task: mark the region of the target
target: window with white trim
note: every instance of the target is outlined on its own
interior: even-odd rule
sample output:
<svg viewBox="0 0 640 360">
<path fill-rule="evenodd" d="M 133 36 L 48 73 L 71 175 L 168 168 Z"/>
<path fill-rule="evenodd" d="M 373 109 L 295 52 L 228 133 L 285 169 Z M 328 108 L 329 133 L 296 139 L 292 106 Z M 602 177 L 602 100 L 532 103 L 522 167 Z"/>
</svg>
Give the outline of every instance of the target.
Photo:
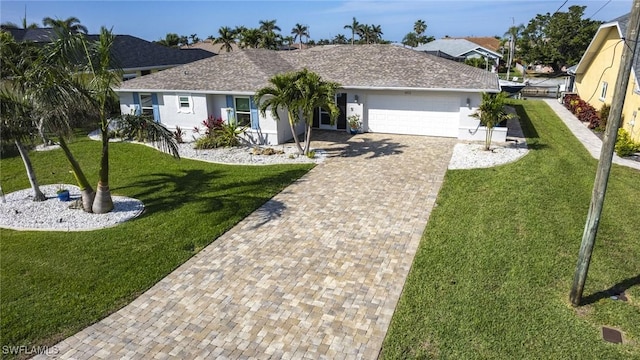
<svg viewBox="0 0 640 360">
<path fill-rule="evenodd" d="M 142 115 L 149 115 L 153 116 L 153 106 L 152 95 L 149 93 L 141 93 L 140 96 L 140 101 L 141 111 Z"/>
<path fill-rule="evenodd" d="M 192 97 L 188 94 L 177 94 L 177 102 L 178 112 L 183 113 L 191 113 L 193 112 L 193 108 Z"/>
<path fill-rule="evenodd" d="M 603 81 L 602 84 L 601 95 L 599 99 L 602 101 L 604 101 L 606 97 L 608 85 L 608 83 Z"/>
<path fill-rule="evenodd" d="M 240 126 L 249 126 L 251 123 L 251 116 L 250 101 L 249 97 L 237 97 L 234 99 L 235 107 L 235 113 L 237 124 Z"/>
</svg>

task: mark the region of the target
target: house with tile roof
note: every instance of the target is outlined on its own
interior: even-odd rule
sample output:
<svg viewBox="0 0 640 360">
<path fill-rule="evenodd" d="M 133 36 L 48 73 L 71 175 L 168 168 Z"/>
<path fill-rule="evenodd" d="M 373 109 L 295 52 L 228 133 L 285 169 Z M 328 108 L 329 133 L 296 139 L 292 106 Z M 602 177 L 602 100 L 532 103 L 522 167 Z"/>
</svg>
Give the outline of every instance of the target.
<svg viewBox="0 0 640 360">
<path fill-rule="evenodd" d="M 181 49 L 171 48 L 129 35 L 116 35 L 112 51 L 112 54 L 115 58 L 118 64 L 123 70 L 125 80 L 160 71 L 169 68 L 185 64 L 214 56 L 215 54 L 202 49 Z M 34 42 L 40 44 L 45 44 L 50 42 L 58 36 L 52 28 L 38 28 L 36 29 L 3 29 L 3 31 L 9 32 L 17 42 L 28 41 Z M 87 38 L 92 41 L 97 41 L 100 35 L 87 35 Z"/>
<path fill-rule="evenodd" d="M 257 90 L 270 84 L 268 80 L 276 74 L 308 69 L 319 74 L 323 79 L 340 83 L 335 102 L 341 111 L 337 121 L 331 123 L 327 114 L 319 108 L 315 114 L 313 127 L 347 132 L 347 116 L 359 115 L 363 125 L 363 131 L 372 132 L 468 138 L 472 132 L 467 130 L 477 128 L 478 120 L 470 116 L 480 104 L 482 92 L 500 92 L 497 75 L 486 71 L 410 49 L 389 45 L 331 45 L 311 48 L 299 51 L 277 51 L 262 49 L 248 49 L 234 51 L 125 82 L 115 90 L 119 95 L 122 113 L 147 113 L 170 128 L 192 129 L 210 116 L 226 119 L 233 118 L 249 128 L 246 134 L 247 140 L 253 143 L 274 145 L 286 142 L 292 137 L 286 114 L 282 114 L 280 123 L 273 119 L 269 112 L 263 116 L 258 112 L 254 97 Z"/>
<path fill-rule="evenodd" d="M 484 47 L 466 39 L 450 38 L 444 38 L 442 39 L 438 39 L 414 48 L 415 50 L 429 52 L 434 52 L 438 51 L 455 58 L 463 58 L 467 59 L 476 58 L 482 58 L 487 60 L 487 70 L 494 72 L 497 68 L 502 55 L 485 47 Z"/>
<path fill-rule="evenodd" d="M 573 71 L 575 77 L 573 90 L 584 100 L 599 110 L 603 105 L 612 103 L 616 81 L 620 68 L 620 61 L 628 24 L 630 14 L 626 14 L 600 26 L 577 66 Z M 638 74 L 640 67 L 640 52 L 636 43 L 636 49 L 622 113 L 623 119 L 621 127 L 628 131 L 634 141 L 640 141 L 640 126 L 638 113 L 640 108 L 640 88 Z"/>
</svg>

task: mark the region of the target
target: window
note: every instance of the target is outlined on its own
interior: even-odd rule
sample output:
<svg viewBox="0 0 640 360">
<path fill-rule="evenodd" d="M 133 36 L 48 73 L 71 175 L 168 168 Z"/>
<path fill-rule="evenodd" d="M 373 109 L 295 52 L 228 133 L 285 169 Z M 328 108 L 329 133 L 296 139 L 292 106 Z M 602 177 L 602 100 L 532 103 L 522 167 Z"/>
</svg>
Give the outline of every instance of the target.
<svg viewBox="0 0 640 360">
<path fill-rule="evenodd" d="M 602 88 L 601 93 L 600 100 L 603 101 L 605 100 L 608 86 L 608 83 L 606 82 L 602 82 Z"/>
<path fill-rule="evenodd" d="M 149 115 L 153 116 L 153 105 L 152 98 L 151 94 L 140 94 L 140 99 L 141 111 L 142 115 Z"/>
<path fill-rule="evenodd" d="M 251 124 L 251 120 L 250 99 L 247 97 L 236 97 L 235 100 L 235 112 L 237 124 L 240 126 L 248 126 Z"/>
<path fill-rule="evenodd" d="M 142 70 L 141 72 L 141 76 L 143 76 L 151 74 L 151 70 Z"/>
<path fill-rule="evenodd" d="M 177 94 L 177 102 L 178 112 L 181 113 L 191 113 L 193 112 L 192 107 L 192 99 L 190 95 L 188 94 Z"/>
</svg>

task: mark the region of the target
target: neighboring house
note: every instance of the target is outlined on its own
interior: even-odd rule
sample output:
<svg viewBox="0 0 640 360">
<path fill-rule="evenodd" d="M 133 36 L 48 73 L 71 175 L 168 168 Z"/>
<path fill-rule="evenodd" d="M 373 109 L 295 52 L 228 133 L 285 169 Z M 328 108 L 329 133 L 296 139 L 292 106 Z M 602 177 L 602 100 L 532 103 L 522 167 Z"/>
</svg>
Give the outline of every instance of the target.
<svg viewBox="0 0 640 360">
<path fill-rule="evenodd" d="M 626 34 L 629 17 L 629 13 L 602 25 L 599 28 L 575 70 L 575 78 L 574 91 L 583 99 L 599 110 L 605 104 L 611 105 L 616 82 L 620 67 L 620 60 L 623 47 L 625 43 L 622 39 Z M 629 83 L 626 93 L 625 101 L 622 113 L 623 117 L 622 127 L 628 131 L 634 141 L 640 141 L 640 126 L 637 122 L 638 114 L 640 107 L 640 87 L 638 83 L 638 72 L 640 68 L 640 54 L 636 46 L 636 50 Z"/>
<path fill-rule="evenodd" d="M 501 53 L 501 40 L 494 37 L 465 37 L 463 38 L 493 52 L 497 53 Z"/>
<path fill-rule="evenodd" d="M 503 55 L 465 39 L 443 38 L 415 47 L 414 50 L 429 52 L 439 51 L 455 58 L 462 57 L 466 59 L 477 58 L 485 58 L 488 70 L 495 72 Z"/>
<path fill-rule="evenodd" d="M 116 35 L 112 53 L 118 64 L 124 71 L 123 79 L 126 80 L 184 64 L 214 56 L 216 54 L 200 49 L 186 49 L 184 50 L 166 47 L 162 45 L 154 43 L 129 35 Z M 2 30 L 11 33 L 14 38 L 17 42 L 26 41 L 30 41 L 41 44 L 45 44 L 50 42 L 57 36 L 54 30 L 50 28 L 40 28 L 36 29 L 8 29 Z M 88 39 L 93 41 L 98 40 L 99 35 L 87 35 Z"/>
<path fill-rule="evenodd" d="M 207 51 L 216 54 L 228 52 L 223 48 L 223 45 L 219 43 L 214 43 L 213 40 L 207 39 L 202 41 L 188 45 L 184 45 L 179 48 L 184 49 L 199 49 Z M 236 44 L 232 44 L 232 51 L 240 49 L 238 48 L 240 47 Z"/>
<path fill-rule="evenodd" d="M 363 131 L 385 133 L 425 135 L 459 138 L 484 138 L 484 133 L 475 133 L 479 120 L 469 116 L 478 108 L 482 92 L 499 92 L 498 77 L 486 71 L 405 48 L 389 45 L 334 45 L 317 47 L 299 51 L 276 51 L 261 49 L 238 50 L 126 82 L 118 90 L 122 113 L 147 113 L 170 128 L 180 127 L 187 131 L 199 126 L 210 116 L 226 119 L 233 117 L 241 124 L 249 126 L 245 137 L 252 143 L 276 145 L 290 140 L 292 136 L 285 111 L 280 113 L 281 121 L 276 122 L 268 111 L 264 117 L 259 113 L 253 96 L 257 90 L 269 84 L 268 80 L 276 74 L 300 70 L 306 68 L 319 74 L 323 79 L 341 83 L 335 100 L 341 112 L 336 122 L 330 123 L 328 114 L 319 109 L 315 112 L 313 128 L 347 131 L 347 116 L 359 115 L 363 123 Z M 498 133 L 495 139 L 504 141 L 504 135 Z M 302 133 L 303 127 L 299 126 L 297 131 Z"/>
</svg>

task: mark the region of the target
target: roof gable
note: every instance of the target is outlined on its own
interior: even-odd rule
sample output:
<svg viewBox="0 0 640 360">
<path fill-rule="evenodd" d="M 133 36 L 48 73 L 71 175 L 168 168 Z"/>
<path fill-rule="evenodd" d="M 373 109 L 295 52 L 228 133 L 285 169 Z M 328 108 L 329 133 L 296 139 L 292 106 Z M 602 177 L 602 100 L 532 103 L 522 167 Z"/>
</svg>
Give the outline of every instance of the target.
<svg viewBox="0 0 640 360">
<path fill-rule="evenodd" d="M 214 57 L 128 81 L 121 85 L 120 91 L 143 90 L 187 91 L 212 92 L 254 92 L 258 89 L 267 85 L 269 78 L 276 74 L 299 70 L 306 68 L 319 74 L 323 79 L 340 83 L 343 88 L 412 89 L 447 89 L 491 91 L 499 91 L 497 76 L 483 70 L 409 49 L 391 45 L 335 45 L 316 47 L 299 51 L 277 51 L 261 49 L 248 49 L 221 54 Z"/>
<path fill-rule="evenodd" d="M 453 56 L 463 56 L 468 53 L 473 51 L 490 55 L 495 58 L 499 58 L 502 56 L 497 53 L 468 40 L 464 39 L 444 38 L 446 39 L 438 39 L 414 48 L 415 50 L 422 51 L 440 51 Z"/>
</svg>

